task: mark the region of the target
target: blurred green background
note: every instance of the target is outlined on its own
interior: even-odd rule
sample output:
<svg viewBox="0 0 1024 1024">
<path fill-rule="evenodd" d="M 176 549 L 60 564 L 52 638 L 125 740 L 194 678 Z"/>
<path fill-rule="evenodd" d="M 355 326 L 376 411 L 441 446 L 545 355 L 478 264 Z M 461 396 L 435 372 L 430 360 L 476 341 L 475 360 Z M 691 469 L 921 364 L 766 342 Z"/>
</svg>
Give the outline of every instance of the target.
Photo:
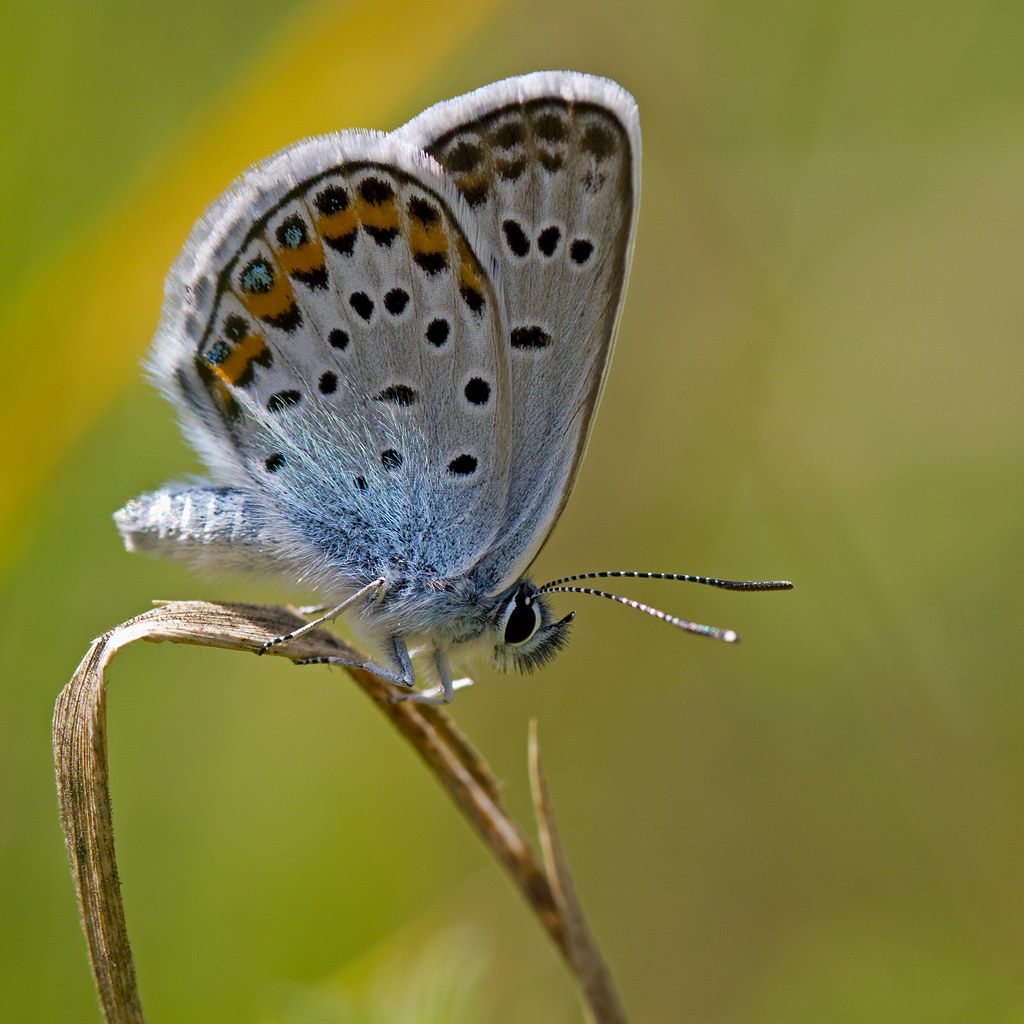
<svg viewBox="0 0 1024 1024">
<path fill-rule="evenodd" d="M 644 133 L 644 188 L 635 263 L 614 365 L 578 488 L 536 570 L 539 577 L 618 567 L 794 579 L 793 594 L 733 595 L 654 583 L 620 588 L 684 616 L 738 629 L 745 643 L 733 648 L 686 636 L 621 608 L 580 597 L 573 643 L 547 671 L 526 679 L 478 673 L 478 686 L 457 696 L 454 717 L 488 756 L 518 814 L 527 818 L 526 723 L 537 715 L 546 768 L 580 894 L 635 1022 L 1024 1022 L 1024 653 L 1020 575 L 1024 553 L 1024 8 L 1017 2 L 692 2 L 547 0 L 522 3 L 78 2 L 7 0 L 0 77 L 0 332 L 4 368 L 0 780 L 0 1006 L 10 1022 L 85 1022 L 99 1019 L 56 813 L 50 745 L 52 703 L 93 637 L 160 598 L 285 599 L 275 588 L 211 583 L 123 552 L 109 516 L 128 496 L 198 469 L 165 404 L 142 380 L 137 365 L 157 319 L 163 276 L 198 214 L 241 168 L 297 137 L 352 125 L 390 129 L 433 102 L 513 73 L 562 66 L 612 76 L 637 96 Z M 153 1022 L 569 1022 L 581 1019 L 572 986 L 546 938 L 433 781 L 343 674 L 211 651 L 145 646 L 114 663 L 109 704 L 112 788 L 122 882 L 144 1007 Z"/>
</svg>

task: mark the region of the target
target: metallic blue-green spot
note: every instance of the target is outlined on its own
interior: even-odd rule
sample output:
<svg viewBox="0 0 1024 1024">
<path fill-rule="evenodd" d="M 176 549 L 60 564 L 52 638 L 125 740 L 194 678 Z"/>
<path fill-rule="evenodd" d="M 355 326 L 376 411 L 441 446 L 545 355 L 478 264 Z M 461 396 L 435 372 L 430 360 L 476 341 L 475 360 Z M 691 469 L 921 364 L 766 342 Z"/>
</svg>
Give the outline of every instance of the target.
<svg viewBox="0 0 1024 1024">
<path fill-rule="evenodd" d="M 226 342 L 219 340 L 207 351 L 205 357 L 208 363 L 215 366 L 220 364 L 225 361 L 230 354 L 230 348 Z"/>
<path fill-rule="evenodd" d="M 270 291 L 274 284 L 274 275 L 273 270 L 268 261 L 262 257 L 257 257 L 248 264 L 241 275 L 241 287 L 248 292 L 258 294 L 264 294 Z"/>
</svg>

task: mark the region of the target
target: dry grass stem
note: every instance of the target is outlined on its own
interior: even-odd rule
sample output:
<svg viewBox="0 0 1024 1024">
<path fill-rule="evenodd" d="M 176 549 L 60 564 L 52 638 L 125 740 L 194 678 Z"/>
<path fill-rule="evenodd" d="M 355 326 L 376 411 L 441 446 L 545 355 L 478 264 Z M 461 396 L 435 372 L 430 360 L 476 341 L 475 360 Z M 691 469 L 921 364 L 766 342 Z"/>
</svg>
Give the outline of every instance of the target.
<svg viewBox="0 0 1024 1024">
<path fill-rule="evenodd" d="M 107 1024 L 142 1024 L 143 1019 L 118 881 L 109 795 L 105 706 L 107 666 L 120 649 L 139 640 L 163 641 L 254 652 L 268 639 L 290 632 L 305 621 L 286 609 L 268 606 L 175 602 L 160 605 L 97 638 L 56 702 L 53 731 L 60 812 L 98 994 Z M 498 787 L 487 765 L 442 708 L 392 700 L 398 690 L 361 669 L 346 670 L 417 751 L 505 869 L 555 943 L 579 984 L 588 1019 L 596 1024 L 624 1024 L 625 1018 L 607 970 L 583 917 L 559 842 L 545 782 L 540 769 L 535 726 L 530 733 L 530 767 L 534 800 L 544 857 L 540 860 L 521 829 L 501 804 Z M 326 630 L 315 629 L 267 653 L 297 659 L 331 656 L 363 657 Z"/>
</svg>

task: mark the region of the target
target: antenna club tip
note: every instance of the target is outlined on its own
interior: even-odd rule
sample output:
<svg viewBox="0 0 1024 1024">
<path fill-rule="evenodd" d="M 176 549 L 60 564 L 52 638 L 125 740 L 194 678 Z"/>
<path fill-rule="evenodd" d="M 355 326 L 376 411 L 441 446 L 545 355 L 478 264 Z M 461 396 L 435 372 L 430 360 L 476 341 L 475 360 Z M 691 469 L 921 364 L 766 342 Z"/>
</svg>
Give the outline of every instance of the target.
<svg viewBox="0 0 1024 1024">
<path fill-rule="evenodd" d="M 725 630 L 722 634 L 721 639 L 727 643 L 737 643 L 740 639 L 739 635 L 734 630 Z"/>
</svg>

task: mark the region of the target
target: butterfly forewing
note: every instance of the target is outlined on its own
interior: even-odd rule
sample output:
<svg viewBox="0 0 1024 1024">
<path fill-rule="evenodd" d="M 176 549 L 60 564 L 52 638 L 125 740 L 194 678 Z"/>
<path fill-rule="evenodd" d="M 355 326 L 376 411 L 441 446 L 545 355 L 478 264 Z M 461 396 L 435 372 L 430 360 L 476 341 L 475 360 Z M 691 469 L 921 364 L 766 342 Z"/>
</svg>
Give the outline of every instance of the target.
<svg viewBox="0 0 1024 1024">
<path fill-rule="evenodd" d="M 512 392 L 510 430 L 501 440 L 513 453 L 508 491 L 515 499 L 497 512 L 502 526 L 486 558 L 501 586 L 516 578 L 536 555 L 566 501 L 580 463 L 609 359 L 629 269 L 639 194 L 640 137 L 635 102 L 615 83 L 580 75 L 542 73 L 491 86 L 428 110 L 399 131 L 437 159 L 456 184 L 491 247 L 509 320 L 496 359 L 508 358 Z"/>
</svg>

